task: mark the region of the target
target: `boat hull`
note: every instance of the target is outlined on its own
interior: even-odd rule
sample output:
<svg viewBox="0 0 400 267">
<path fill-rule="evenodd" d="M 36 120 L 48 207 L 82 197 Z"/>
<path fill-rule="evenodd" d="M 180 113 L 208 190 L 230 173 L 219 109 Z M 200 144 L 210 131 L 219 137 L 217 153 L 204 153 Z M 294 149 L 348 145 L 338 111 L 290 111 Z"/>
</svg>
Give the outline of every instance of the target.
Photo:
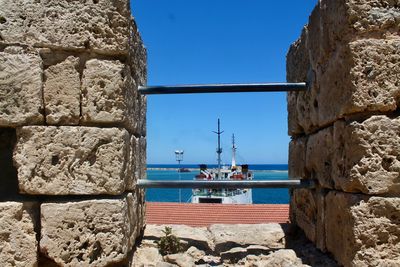
<svg viewBox="0 0 400 267">
<path fill-rule="evenodd" d="M 252 204 L 252 190 L 250 189 L 246 189 L 240 194 L 233 195 L 229 196 L 213 195 L 214 194 L 206 195 L 193 195 L 192 198 L 192 203 L 210 203 L 231 204 Z"/>
</svg>

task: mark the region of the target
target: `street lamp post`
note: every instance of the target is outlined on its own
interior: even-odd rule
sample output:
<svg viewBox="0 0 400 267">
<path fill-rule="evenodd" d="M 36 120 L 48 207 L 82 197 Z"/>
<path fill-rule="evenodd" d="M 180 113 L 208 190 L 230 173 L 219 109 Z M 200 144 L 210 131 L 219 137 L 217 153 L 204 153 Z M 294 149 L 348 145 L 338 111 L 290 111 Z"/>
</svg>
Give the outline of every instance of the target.
<svg viewBox="0 0 400 267">
<path fill-rule="evenodd" d="M 181 180 L 181 161 L 183 161 L 183 157 L 184 151 L 182 150 L 175 150 L 175 153 L 176 161 L 178 161 L 178 166 L 179 164 L 178 171 L 179 180 Z M 179 203 L 181 203 L 181 189 L 179 189 Z"/>
</svg>

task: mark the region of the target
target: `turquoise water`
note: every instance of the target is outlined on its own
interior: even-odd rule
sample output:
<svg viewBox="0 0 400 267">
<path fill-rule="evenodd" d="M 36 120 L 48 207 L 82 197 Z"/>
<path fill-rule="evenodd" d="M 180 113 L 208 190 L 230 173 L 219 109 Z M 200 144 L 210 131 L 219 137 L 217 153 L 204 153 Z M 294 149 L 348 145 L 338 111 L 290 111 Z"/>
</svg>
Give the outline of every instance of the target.
<svg viewBox="0 0 400 267">
<path fill-rule="evenodd" d="M 252 189 L 253 197 L 253 204 L 289 204 L 289 196 L 288 189 Z M 288 179 L 287 165 L 250 165 L 250 168 L 254 170 L 254 180 L 283 180 Z M 156 202 L 179 202 L 179 189 L 147 189 L 146 194 L 146 200 Z M 179 180 L 179 173 L 175 170 L 147 170 L 148 179 L 154 180 Z M 182 202 L 190 202 L 191 193 L 191 189 L 182 189 L 181 192 L 182 198 Z M 199 172 L 196 171 L 185 173 L 180 173 L 182 180 L 193 180 L 194 176 Z M 175 167 L 175 165 L 149 165 L 148 168 L 168 168 Z M 185 167 L 198 167 L 196 166 L 182 165 Z"/>
</svg>

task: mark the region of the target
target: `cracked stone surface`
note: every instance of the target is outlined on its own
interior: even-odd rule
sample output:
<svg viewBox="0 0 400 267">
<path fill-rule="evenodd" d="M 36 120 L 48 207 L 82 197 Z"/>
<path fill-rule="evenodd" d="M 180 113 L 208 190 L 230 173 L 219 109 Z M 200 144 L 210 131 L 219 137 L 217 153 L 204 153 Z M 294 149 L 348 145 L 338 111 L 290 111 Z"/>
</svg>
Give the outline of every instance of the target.
<svg viewBox="0 0 400 267">
<path fill-rule="evenodd" d="M 32 267 L 37 266 L 37 247 L 38 243 L 36 239 L 36 234 L 34 230 L 34 225 L 35 215 L 33 209 L 34 205 L 33 203 L 11 202 L 0 202 L 0 265 L 6 267 L 16 266 L 19 267 L 31 266 Z"/>
<path fill-rule="evenodd" d="M 42 63 L 39 55 L 34 51 L 31 52 L 22 50 L 21 48 L 11 47 L 0 53 L 0 127 L 13 127 L 28 124 L 40 124 L 44 122 L 44 118 L 42 114 L 43 105 L 42 96 Z"/>
<path fill-rule="evenodd" d="M 137 111 L 138 107 L 136 85 L 134 80 L 131 75 L 129 67 L 118 61 L 112 60 L 106 60 L 92 59 L 87 62 L 83 71 L 82 84 L 82 123 L 85 125 L 103 125 L 120 126 L 124 127 L 133 133 L 138 132 L 138 122 Z"/>
<path fill-rule="evenodd" d="M 26 194 L 65 195 L 106 194 L 116 195 L 124 192 L 127 178 L 127 164 L 129 156 L 129 135 L 126 130 L 115 128 L 99 128 L 66 126 L 60 127 L 29 126 L 17 129 L 17 143 L 14 153 L 14 161 L 18 171 L 18 179 L 20 191 Z"/>
<path fill-rule="evenodd" d="M 61 203 L 47 203 L 41 205 L 41 230 L 40 251 L 57 264 L 61 266 L 122 266 L 127 263 L 127 259 L 128 253 L 133 245 L 135 231 L 133 227 L 137 218 L 133 217 L 132 209 L 134 209 L 136 204 L 132 200 L 132 196 L 128 195 L 128 198 L 95 200 Z"/>
<path fill-rule="evenodd" d="M 80 113 L 80 79 L 77 67 L 79 63 L 79 59 L 75 57 L 70 56 L 63 61 L 55 65 L 51 66 L 44 71 L 44 99 L 46 118 L 47 124 L 54 125 L 76 125 L 79 123 Z"/>
<path fill-rule="evenodd" d="M 106 0 L 92 1 L 69 1 L 65 0 L 55 1 L 15 0 L 17 1 L 0 0 L 0 15 L 3 19 L 3 23 L 0 23 L 0 33 L 2 37 L 2 42 L 19 44 L 32 45 L 39 47 L 48 47 L 60 49 L 71 49 L 78 50 L 88 49 L 98 53 L 107 54 L 127 54 L 129 47 L 128 41 L 129 37 L 130 15 L 129 1 L 125 0 L 120 0 L 110 1 Z"/>
</svg>

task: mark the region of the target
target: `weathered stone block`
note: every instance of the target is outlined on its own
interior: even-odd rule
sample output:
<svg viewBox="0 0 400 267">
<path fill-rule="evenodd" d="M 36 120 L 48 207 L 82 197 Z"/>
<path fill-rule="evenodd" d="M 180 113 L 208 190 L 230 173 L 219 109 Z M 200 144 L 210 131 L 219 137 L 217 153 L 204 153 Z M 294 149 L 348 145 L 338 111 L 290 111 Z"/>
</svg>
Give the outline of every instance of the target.
<svg viewBox="0 0 400 267">
<path fill-rule="evenodd" d="M 131 24 L 130 44 L 130 48 L 129 52 L 128 63 L 131 69 L 132 76 L 137 86 L 142 86 L 146 85 L 147 81 L 147 52 L 144 46 L 135 22 L 133 20 Z M 137 103 L 137 107 L 136 114 L 138 121 L 137 127 L 138 129 L 137 134 L 144 136 L 146 135 L 146 121 L 147 97 L 143 95 L 138 94 L 136 99 Z"/>
<path fill-rule="evenodd" d="M 147 141 L 146 137 L 143 137 L 139 138 L 139 175 L 140 179 L 146 179 L 147 177 L 146 167 L 147 157 Z"/>
<path fill-rule="evenodd" d="M 146 136 L 147 123 L 146 122 L 147 118 L 146 113 L 147 115 L 147 96 L 143 95 L 138 95 L 138 112 L 137 116 L 138 120 L 138 133 L 143 136 Z"/>
<path fill-rule="evenodd" d="M 132 217 L 132 210 L 136 204 L 130 200 L 129 194 L 128 197 L 121 199 L 93 200 L 76 202 L 60 203 L 47 203 L 41 205 L 41 230 L 40 251 L 53 261 L 62 266 L 122 266 L 127 263 L 127 256 L 133 245 L 133 236 L 135 231 L 132 226 L 135 225 L 136 218 Z"/>
<path fill-rule="evenodd" d="M 12 266 L 24 267 L 27 266 L 37 266 L 37 245 L 36 234 L 34 229 L 35 223 L 35 216 L 32 203 L 10 202 L 2 202 L 0 205 L 0 265 L 5 267 Z"/>
<path fill-rule="evenodd" d="M 307 137 L 302 137 L 300 138 L 292 139 L 290 143 L 289 144 L 289 156 L 288 173 L 290 178 L 307 178 L 306 171 L 305 172 L 306 162 Z"/>
<path fill-rule="evenodd" d="M 400 38 L 385 40 L 367 39 L 359 40 L 349 43 L 348 47 L 341 49 L 328 63 L 325 70 L 321 69 L 317 70 L 317 74 L 320 78 L 320 92 L 318 96 L 319 108 L 319 125 L 325 124 L 347 115 L 359 112 L 376 111 L 386 112 L 396 110 L 400 99 L 400 88 L 398 85 L 400 66 L 400 56 L 398 52 L 400 48 Z M 335 101 L 335 105 L 329 105 L 333 98 Z"/>
<path fill-rule="evenodd" d="M 334 127 L 334 148 L 335 154 L 333 169 L 333 177 L 336 188 L 348 192 L 362 192 L 366 194 L 382 194 L 400 196 L 400 185 L 399 181 L 400 173 L 400 117 L 395 118 L 391 118 L 383 116 L 374 116 L 362 122 L 356 122 L 346 123 L 343 121 L 338 121 Z"/>
<path fill-rule="evenodd" d="M 384 112 L 397 110 L 400 102 L 400 88 L 398 84 L 400 68 L 400 56 L 398 52 L 400 48 L 400 38 L 384 39 L 364 39 L 355 41 L 339 48 L 324 65 L 320 64 L 314 71 L 316 77 L 311 84 L 311 91 L 307 92 L 292 93 L 288 99 L 290 124 L 289 128 L 292 135 L 304 132 L 309 133 L 319 128 L 330 124 L 336 120 L 355 113 L 377 111 Z M 335 104 L 330 104 L 334 98 Z"/>
<path fill-rule="evenodd" d="M 309 43 L 311 63 L 314 68 L 318 65 L 329 59 L 335 52 L 338 46 L 345 44 L 353 40 L 365 38 L 383 39 L 394 36 L 398 36 L 400 16 L 400 12 L 397 1 L 390 1 L 370 0 L 366 1 L 354 0 L 339 0 L 335 1 L 325 0 L 321 0 L 317 5 L 313 11 L 308 24 L 309 32 Z"/>
<path fill-rule="evenodd" d="M 309 178 L 318 180 L 319 184 L 324 188 L 334 188 L 333 178 L 331 177 L 332 173 L 332 162 L 333 156 L 335 152 L 333 144 L 333 127 L 328 127 L 313 134 L 308 137 L 306 155 L 306 168 Z"/>
<path fill-rule="evenodd" d="M 28 124 L 39 124 L 44 122 L 44 118 L 42 114 L 43 105 L 42 96 L 42 63 L 38 54 L 34 52 L 26 52 L 21 49 L 11 47 L 0 53 L 0 127 L 13 127 Z"/>
<path fill-rule="evenodd" d="M 86 62 L 85 68 L 83 72 L 82 85 L 82 123 L 86 125 L 100 125 L 123 126 L 131 132 L 138 132 L 138 126 L 137 87 L 130 73 L 130 68 L 118 61 L 114 61 L 93 59 Z"/>
<path fill-rule="evenodd" d="M 308 30 L 305 26 L 299 39 L 290 46 L 286 59 L 287 59 L 286 69 L 287 77 L 286 77 L 288 82 L 308 82 L 309 77 L 310 67 L 309 53 L 307 47 L 307 42 Z M 288 112 L 291 116 L 288 116 L 288 129 L 289 135 L 299 134 L 303 132 L 303 126 L 299 124 L 299 117 L 305 116 L 309 116 L 310 112 L 309 110 L 305 111 L 310 107 L 302 105 L 302 106 L 297 104 L 302 102 L 298 101 L 298 96 L 302 97 L 310 95 L 308 92 L 304 94 L 300 95 L 295 92 L 288 92 L 287 97 L 287 104 Z M 312 123 L 309 117 L 303 120 Z"/>
<path fill-rule="evenodd" d="M 213 236 L 215 246 L 214 250 L 218 253 L 229 250 L 234 247 L 240 247 L 238 246 L 246 247 L 250 245 L 261 245 L 273 249 L 284 248 L 286 240 L 285 237 L 285 232 L 283 226 L 279 224 L 269 223 L 271 224 L 258 224 L 244 225 L 246 224 L 228 225 L 216 224 L 210 226 L 209 230 Z M 254 235 L 255 232 L 259 234 Z"/>
<path fill-rule="evenodd" d="M 98 53 L 109 54 L 126 54 L 129 47 L 128 41 L 129 37 L 130 12 L 129 5 L 129 1 L 125 0 L 107 1 L 108 0 L 90 1 L 36 1 L 32 0 L 24 1 L 20 0 L 14 1 L 0 0 L 0 7 L 1 5 L 0 15 L 3 19 L 0 25 L 1 42 L 31 45 L 38 47 L 46 47 L 66 49 L 88 49 Z"/>
<path fill-rule="evenodd" d="M 308 238 L 317 245 L 318 248 L 324 251 L 325 249 L 325 196 L 326 194 L 324 190 L 318 189 L 314 190 L 304 189 L 295 189 L 292 194 L 290 208 L 291 218 L 291 222 L 294 223 L 300 227 Z"/>
<path fill-rule="evenodd" d="M 138 199 L 137 214 L 138 212 L 137 230 L 138 230 L 137 234 L 140 235 L 143 231 L 144 227 L 146 223 L 145 218 L 146 211 L 145 194 L 145 189 L 141 189 L 137 188 L 136 191 L 136 195 Z"/>
<path fill-rule="evenodd" d="M 333 254 L 337 261 L 345 266 L 396 266 L 400 261 L 400 231 L 399 227 L 400 223 L 400 198 L 368 197 L 364 195 L 343 193 L 331 191 L 326 198 L 326 242 L 327 250 Z"/>
<path fill-rule="evenodd" d="M 63 195 L 75 194 L 79 195 L 90 194 L 121 194 L 125 189 L 127 174 L 126 170 L 129 157 L 129 135 L 126 130 L 114 128 L 98 128 L 65 126 L 61 127 L 43 126 L 23 127 L 17 130 L 17 143 L 14 153 L 14 160 L 17 168 L 20 192 L 30 194 Z"/>
<path fill-rule="evenodd" d="M 44 75 L 45 80 L 44 85 L 44 101 L 47 124 L 54 125 L 76 125 L 79 123 L 80 115 L 80 78 L 78 70 L 79 59 L 71 56 L 62 62 L 55 65 L 51 66 L 45 70 Z"/>
<path fill-rule="evenodd" d="M 140 179 L 139 170 L 140 172 L 140 157 L 139 152 L 140 154 L 139 147 L 139 138 L 138 138 L 133 135 L 132 135 L 130 139 L 130 154 L 128 166 L 129 170 L 128 171 L 129 177 L 127 181 L 127 190 L 131 190 L 129 191 L 135 190 L 136 186 L 136 183 L 137 179 Z"/>
<path fill-rule="evenodd" d="M 311 90 L 306 92 L 288 93 L 289 129 L 289 135 L 295 135 L 312 132 L 350 114 L 361 112 L 378 111 L 384 112 L 397 110 L 400 99 L 400 93 L 398 83 L 400 67 L 400 56 L 397 52 L 400 48 L 399 28 L 400 12 L 397 1 L 384 2 L 376 0 L 365 1 L 351 0 L 344 0 L 334 1 L 322 0 L 311 14 L 309 22 L 300 39 L 291 46 L 287 58 L 287 79 L 291 82 L 305 79 L 305 69 L 309 70 L 307 77 Z M 330 104 L 331 100 L 335 100 L 335 105 Z"/>
<path fill-rule="evenodd" d="M 141 85 L 145 85 L 147 80 L 147 52 L 140 35 L 137 25 L 134 20 L 131 20 L 130 35 L 129 44 L 130 46 L 128 58 L 128 62 L 131 67 L 132 74 L 135 80 L 136 84 Z"/>
</svg>

